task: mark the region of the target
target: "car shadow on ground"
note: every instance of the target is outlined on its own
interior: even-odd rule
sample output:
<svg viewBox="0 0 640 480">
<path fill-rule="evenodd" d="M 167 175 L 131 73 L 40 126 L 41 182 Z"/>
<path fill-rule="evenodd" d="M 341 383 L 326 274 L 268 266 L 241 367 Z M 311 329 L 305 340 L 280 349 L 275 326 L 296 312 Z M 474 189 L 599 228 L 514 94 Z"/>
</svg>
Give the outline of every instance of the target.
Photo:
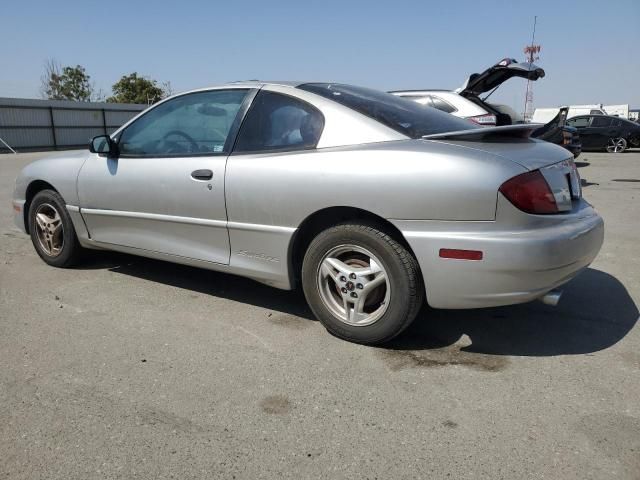
<svg viewBox="0 0 640 480">
<path fill-rule="evenodd" d="M 468 337 L 467 345 L 459 349 L 463 352 L 495 355 L 546 356 L 592 353 L 612 346 L 625 337 L 637 322 L 639 311 L 626 289 L 615 277 L 590 267 L 565 286 L 562 298 L 557 308 L 537 302 L 505 307 L 468 310 L 436 310 L 425 306 L 411 326 L 395 340 L 383 347 L 388 350 L 409 351 L 439 349 L 453 345 Z M 315 321 L 301 291 L 285 291 L 269 287 L 242 277 L 128 255 L 108 252 L 99 252 L 79 268 L 85 269 L 106 269 L 121 274 L 252 305 L 296 316 L 309 321 Z"/>
<path fill-rule="evenodd" d="M 157 260 L 114 252 L 98 251 L 92 251 L 87 259 L 76 268 L 81 269 L 107 269 L 113 272 L 167 285 L 215 297 L 223 298 L 297 316 L 310 321 L 315 319 L 307 306 L 305 299 L 301 291 L 286 291 L 274 288 L 243 277 Z"/>
<path fill-rule="evenodd" d="M 563 295 L 558 306 L 552 307 L 536 301 L 524 304 L 497 308 L 466 310 L 439 310 L 424 308 L 418 320 L 413 323 L 404 334 L 389 345 L 391 349 L 414 350 L 440 348 L 456 343 L 466 334 L 472 344 L 462 347 L 462 351 L 497 355 L 546 356 L 591 353 L 610 347 L 625 337 L 637 322 L 639 314 L 638 308 L 624 286 L 615 277 L 595 269 L 589 268 L 563 287 Z"/>
<path fill-rule="evenodd" d="M 581 180 L 581 185 L 583 188 L 595 185 L 597 186 L 599 185 L 598 183 L 590 182 L 583 178 Z"/>
<path fill-rule="evenodd" d="M 581 185 L 583 188 L 595 185 L 599 185 L 598 183 L 590 182 L 584 178 L 581 178 Z M 582 168 L 590 166 L 591 164 L 587 162 L 582 162 L 576 161 L 575 163 L 578 168 Z"/>
</svg>

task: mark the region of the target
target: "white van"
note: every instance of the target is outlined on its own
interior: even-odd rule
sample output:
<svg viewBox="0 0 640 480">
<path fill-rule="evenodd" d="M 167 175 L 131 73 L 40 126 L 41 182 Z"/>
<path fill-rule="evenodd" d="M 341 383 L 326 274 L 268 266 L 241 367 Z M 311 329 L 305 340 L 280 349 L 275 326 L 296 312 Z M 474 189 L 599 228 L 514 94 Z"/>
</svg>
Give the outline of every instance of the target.
<svg viewBox="0 0 640 480">
<path fill-rule="evenodd" d="M 569 110 L 566 118 L 570 118 L 581 115 L 608 115 L 601 104 L 595 104 L 593 105 L 577 105 L 569 106 Z M 561 107 L 555 107 L 551 108 L 536 108 L 532 118 L 532 122 L 537 123 L 547 123 L 557 115 Z"/>
<path fill-rule="evenodd" d="M 602 108 L 606 111 L 608 115 L 615 116 L 622 118 L 629 119 L 629 104 L 622 104 L 620 105 L 607 105 Z"/>
</svg>

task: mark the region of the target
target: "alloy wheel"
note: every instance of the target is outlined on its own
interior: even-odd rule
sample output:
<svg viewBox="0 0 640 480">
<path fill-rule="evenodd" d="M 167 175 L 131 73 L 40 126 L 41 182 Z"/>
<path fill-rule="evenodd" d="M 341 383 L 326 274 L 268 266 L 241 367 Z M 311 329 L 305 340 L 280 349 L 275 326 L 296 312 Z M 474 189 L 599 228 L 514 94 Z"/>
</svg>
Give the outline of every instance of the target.
<svg viewBox="0 0 640 480">
<path fill-rule="evenodd" d="M 320 297 L 327 308 L 339 319 L 344 323 L 354 326 L 365 326 L 373 324 L 382 317 L 388 308 L 391 291 L 388 275 L 379 259 L 368 250 L 359 246 L 347 244 L 334 247 L 326 254 L 320 263 L 317 274 L 317 281 Z"/>
<path fill-rule="evenodd" d="M 56 257 L 62 252 L 64 245 L 64 236 L 62 220 L 59 213 L 54 206 L 48 203 L 43 203 L 36 208 L 35 215 L 35 223 L 38 242 L 42 250 L 47 256 Z"/>
<path fill-rule="evenodd" d="M 608 140 L 607 146 L 606 148 L 607 152 L 612 153 L 620 153 L 627 149 L 627 141 L 623 138 L 613 138 Z"/>
</svg>

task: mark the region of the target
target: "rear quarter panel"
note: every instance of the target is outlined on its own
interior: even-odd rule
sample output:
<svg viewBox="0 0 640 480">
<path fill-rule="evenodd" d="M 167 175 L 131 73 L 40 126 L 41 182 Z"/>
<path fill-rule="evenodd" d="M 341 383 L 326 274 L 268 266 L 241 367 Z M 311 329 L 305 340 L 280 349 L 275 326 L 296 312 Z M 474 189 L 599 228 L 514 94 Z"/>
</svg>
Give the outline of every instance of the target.
<svg viewBox="0 0 640 480">
<path fill-rule="evenodd" d="M 226 195 L 228 219 L 232 221 L 279 226 L 296 227 L 309 215 L 321 209 L 336 206 L 346 206 L 364 209 L 384 218 L 409 219 L 476 220 L 491 220 L 495 218 L 497 188 L 506 180 L 526 170 L 517 164 L 489 153 L 448 144 L 418 140 L 407 140 L 349 147 L 322 149 L 316 151 L 266 154 L 233 155 L 228 160 L 226 176 Z"/>
<path fill-rule="evenodd" d="M 241 271 L 259 270 L 263 277 L 284 278 L 288 276 L 288 252 L 293 234 L 306 218 L 318 211 L 331 207 L 344 206 L 362 209 L 386 219 L 494 220 L 496 211 L 497 190 L 504 181 L 527 170 L 517 164 L 492 154 L 441 142 L 418 140 L 405 140 L 348 147 L 329 148 L 303 152 L 232 155 L 228 160 L 225 185 L 231 249 L 231 266 Z"/>
</svg>

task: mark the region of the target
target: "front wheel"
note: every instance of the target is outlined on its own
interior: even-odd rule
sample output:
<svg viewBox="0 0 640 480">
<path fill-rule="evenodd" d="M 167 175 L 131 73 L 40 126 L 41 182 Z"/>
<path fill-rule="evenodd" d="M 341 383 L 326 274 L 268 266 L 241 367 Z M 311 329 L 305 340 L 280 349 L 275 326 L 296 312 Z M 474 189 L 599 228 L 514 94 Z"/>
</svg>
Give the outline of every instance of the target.
<svg viewBox="0 0 640 480">
<path fill-rule="evenodd" d="M 73 224 L 65 206 L 64 200 L 58 193 L 52 190 L 43 190 L 35 195 L 30 205 L 28 216 L 29 230 L 34 248 L 38 254 L 47 264 L 58 267 L 69 267 L 76 263 L 80 256 L 82 249 L 78 242 Z"/>
<path fill-rule="evenodd" d="M 376 227 L 362 224 L 342 224 L 323 231 L 309 245 L 303 261 L 302 276 L 303 289 L 311 310 L 329 332 L 343 339 L 364 344 L 378 344 L 386 342 L 398 335 L 413 321 L 423 302 L 424 290 L 418 265 L 414 257 L 404 246 Z"/>
<path fill-rule="evenodd" d="M 627 147 L 627 143 L 626 139 L 622 138 L 612 138 L 608 140 L 606 150 L 610 153 L 621 153 L 625 151 Z"/>
</svg>

